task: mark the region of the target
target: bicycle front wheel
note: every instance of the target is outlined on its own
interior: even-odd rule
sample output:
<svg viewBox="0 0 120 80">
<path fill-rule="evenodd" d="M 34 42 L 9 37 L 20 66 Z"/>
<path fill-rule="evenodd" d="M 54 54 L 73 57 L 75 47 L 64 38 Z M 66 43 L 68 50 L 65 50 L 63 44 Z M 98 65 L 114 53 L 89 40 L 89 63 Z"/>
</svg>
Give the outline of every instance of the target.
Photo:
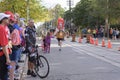
<svg viewBox="0 0 120 80">
<path fill-rule="evenodd" d="M 50 70 L 49 65 L 49 64 L 47 60 L 44 56 L 41 55 L 40 54 L 37 62 L 37 65 L 35 69 L 35 70 L 37 74 L 40 78 L 46 78 L 47 77 L 49 73 L 49 68 Z"/>
</svg>

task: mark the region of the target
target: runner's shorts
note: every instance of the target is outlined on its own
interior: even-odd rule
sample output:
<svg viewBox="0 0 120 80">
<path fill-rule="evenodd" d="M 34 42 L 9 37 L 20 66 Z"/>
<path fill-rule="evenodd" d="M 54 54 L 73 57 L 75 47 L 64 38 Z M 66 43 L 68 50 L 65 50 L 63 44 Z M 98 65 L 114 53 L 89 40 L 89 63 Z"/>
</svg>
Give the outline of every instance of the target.
<svg viewBox="0 0 120 80">
<path fill-rule="evenodd" d="M 58 42 L 59 41 L 65 40 L 62 38 L 57 38 Z"/>
</svg>

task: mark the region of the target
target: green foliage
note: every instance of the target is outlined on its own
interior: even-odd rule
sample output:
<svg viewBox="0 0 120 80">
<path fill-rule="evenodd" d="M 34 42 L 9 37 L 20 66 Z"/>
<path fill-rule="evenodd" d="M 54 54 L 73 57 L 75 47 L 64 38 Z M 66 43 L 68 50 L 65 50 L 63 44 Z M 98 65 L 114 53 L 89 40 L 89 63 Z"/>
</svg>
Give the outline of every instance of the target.
<svg viewBox="0 0 120 80">
<path fill-rule="evenodd" d="M 71 15 L 72 16 L 70 12 L 70 10 L 69 10 L 64 13 L 64 17 L 67 21 L 70 20 Z"/>
<path fill-rule="evenodd" d="M 72 10 L 71 16 L 73 20 L 73 22 L 76 26 L 80 26 L 84 27 L 89 26 L 95 26 L 104 25 L 105 23 L 106 18 L 108 18 L 108 20 L 109 24 L 113 25 L 114 24 L 120 24 L 120 0 L 81 0 L 81 1 L 77 3 L 77 4 Z M 67 20 L 69 20 L 70 15 L 68 14 L 70 14 L 69 10 L 65 12 L 64 17 Z"/>
<path fill-rule="evenodd" d="M 16 12 L 20 14 L 20 16 L 26 18 L 27 16 L 27 0 L 2 0 L 4 1 L 0 2 L 0 11 L 3 12 L 8 11 L 12 11 L 13 13 L 17 13 Z M 31 18 L 35 20 L 36 21 L 40 21 L 44 19 L 48 13 L 48 12 L 45 11 L 45 7 L 44 7 L 40 4 L 41 0 L 37 1 L 39 0 L 29 0 L 29 8 L 30 6 L 29 10 L 30 14 L 29 12 L 30 18 Z"/>
<path fill-rule="evenodd" d="M 64 15 L 65 10 L 62 8 L 60 4 L 57 4 L 55 7 L 49 10 L 49 14 L 51 17 L 51 21 L 53 18 L 54 23 L 53 21 L 54 26 L 57 26 L 57 21 L 59 17 L 63 17 Z"/>
</svg>

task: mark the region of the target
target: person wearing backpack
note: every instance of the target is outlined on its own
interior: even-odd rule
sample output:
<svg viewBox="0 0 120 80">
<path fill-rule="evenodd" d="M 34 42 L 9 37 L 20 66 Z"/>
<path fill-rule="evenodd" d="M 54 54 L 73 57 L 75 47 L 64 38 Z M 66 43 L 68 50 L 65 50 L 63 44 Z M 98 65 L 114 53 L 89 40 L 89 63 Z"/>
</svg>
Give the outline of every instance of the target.
<svg viewBox="0 0 120 80">
<path fill-rule="evenodd" d="M 21 53 L 23 53 L 25 49 L 25 44 L 26 46 L 25 41 L 25 34 L 24 36 L 25 28 L 24 30 L 25 26 L 24 22 L 25 21 L 21 20 L 20 19 L 19 30 L 21 42 L 20 46 L 21 44 L 20 48 L 20 52 L 18 60 L 18 62 L 23 62 L 25 61 L 21 59 Z"/>
<path fill-rule="evenodd" d="M 12 44 L 12 54 L 10 56 L 12 69 L 11 67 L 10 72 L 9 78 L 10 76 L 10 80 L 14 80 L 15 78 L 14 74 L 17 62 L 18 62 L 19 48 L 21 42 L 20 39 L 19 32 L 16 28 L 15 29 L 13 25 L 15 24 L 15 20 L 14 15 L 12 12 L 8 11 L 5 12 L 5 13 L 10 15 L 9 23 L 8 27 L 10 31 L 11 40 Z"/>
</svg>

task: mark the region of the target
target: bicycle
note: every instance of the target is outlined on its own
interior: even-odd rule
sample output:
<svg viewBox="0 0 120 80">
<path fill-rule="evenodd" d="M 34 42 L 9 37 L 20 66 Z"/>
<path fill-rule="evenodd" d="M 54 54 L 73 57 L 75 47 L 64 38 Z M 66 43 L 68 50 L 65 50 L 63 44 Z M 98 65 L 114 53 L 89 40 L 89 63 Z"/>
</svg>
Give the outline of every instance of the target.
<svg viewBox="0 0 120 80">
<path fill-rule="evenodd" d="M 38 47 L 40 46 L 36 45 L 33 49 L 34 49 L 34 52 L 29 56 L 34 57 L 34 64 L 35 68 L 34 69 L 37 75 L 41 78 L 46 78 L 48 76 L 50 69 L 48 61 L 44 56 L 39 54 L 38 51 Z"/>
</svg>

